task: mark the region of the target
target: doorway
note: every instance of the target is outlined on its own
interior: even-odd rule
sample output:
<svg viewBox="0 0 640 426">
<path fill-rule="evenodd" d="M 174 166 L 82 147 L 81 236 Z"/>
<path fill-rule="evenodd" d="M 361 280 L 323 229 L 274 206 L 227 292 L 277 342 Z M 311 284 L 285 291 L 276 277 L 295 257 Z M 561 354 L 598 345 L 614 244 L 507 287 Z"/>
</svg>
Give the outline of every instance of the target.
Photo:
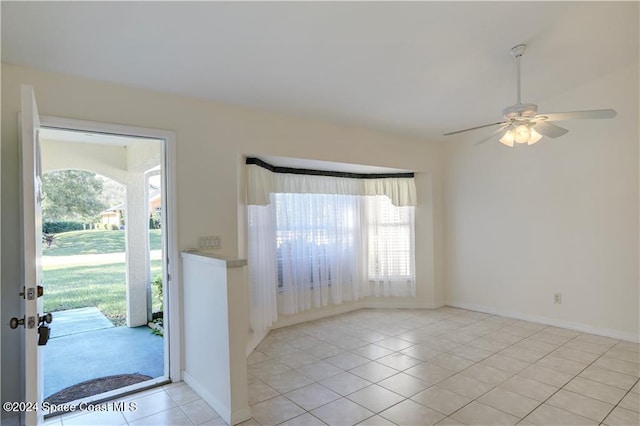
<svg viewBox="0 0 640 426">
<path fill-rule="evenodd" d="M 83 123 L 81 127 L 49 125 L 44 117 L 39 135 L 43 181 L 43 283 L 46 290 L 43 298 L 45 311 L 53 313 L 50 340 L 44 348 L 43 378 L 44 382 L 44 400 L 53 404 L 96 402 L 168 382 L 172 376 L 170 366 L 169 306 L 170 302 L 167 286 L 169 277 L 170 215 L 166 168 L 167 139 L 133 133 L 96 131 L 85 128 L 101 126 L 95 123 Z M 56 191 L 64 195 L 56 198 Z"/>
</svg>

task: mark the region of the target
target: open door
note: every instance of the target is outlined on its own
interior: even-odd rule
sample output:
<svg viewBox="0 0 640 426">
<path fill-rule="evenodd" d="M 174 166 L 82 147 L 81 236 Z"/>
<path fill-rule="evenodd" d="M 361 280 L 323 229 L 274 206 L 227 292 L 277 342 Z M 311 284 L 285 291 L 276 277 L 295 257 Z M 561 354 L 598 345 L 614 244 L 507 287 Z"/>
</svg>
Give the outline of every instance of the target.
<svg viewBox="0 0 640 426">
<path fill-rule="evenodd" d="M 24 394 L 25 410 L 22 414 L 21 423 L 35 426 L 43 421 L 42 402 L 42 346 L 48 339 L 48 324 L 43 313 L 41 266 L 42 235 L 41 230 L 41 199 L 42 201 L 38 142 L 39 116 L 32 86 L 21 85 L 21 121 L 20 126 L 21 164 L 22 170 L 21 179 L 23 267 L 23 291 L 19 296 L 24 302 L 24 318 L 13 319 L 11 326 L 24 330 L 23 347 Z"/>
</svg>

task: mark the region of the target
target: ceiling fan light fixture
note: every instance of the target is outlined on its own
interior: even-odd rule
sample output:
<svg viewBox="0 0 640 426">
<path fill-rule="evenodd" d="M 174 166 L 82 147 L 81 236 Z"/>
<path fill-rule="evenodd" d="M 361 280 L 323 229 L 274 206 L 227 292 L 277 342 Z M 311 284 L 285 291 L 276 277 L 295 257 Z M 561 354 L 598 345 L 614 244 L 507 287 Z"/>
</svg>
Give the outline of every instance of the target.
<svg viewBox="0 0 640 426">
<path fill-rule="evenodd" d="M 530 141 L 531 137 L 531 130 L 528 126 L 524 124 L 521 124 L 516 127 L 515 132 L 515 142 L 521 144 L 527 143 Z"/>
<path fill-rule="evenodd" d="M 530 139 L 527 143 L 529 144 L 527 145 L 532 145 L 536 143 L 541 139 L 542 139 L 542 135 L 538 133 L 535 129 L 531 128 L 531 135 Z"/>
<path fill-rule="evenodd" d="M 515 133 L 513 129 L 510 129 L 498 140 L 503 144 L 507 146 L 512 147 L 514 146 L 515 137 Z"/>
</svg>

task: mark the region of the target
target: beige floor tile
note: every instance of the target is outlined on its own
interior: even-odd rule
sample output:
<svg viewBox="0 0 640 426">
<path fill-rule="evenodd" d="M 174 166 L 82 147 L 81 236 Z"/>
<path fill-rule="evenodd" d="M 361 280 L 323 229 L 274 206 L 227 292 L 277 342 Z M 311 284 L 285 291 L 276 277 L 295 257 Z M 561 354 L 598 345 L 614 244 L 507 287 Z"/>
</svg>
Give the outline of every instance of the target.
<svg viewBox="0 0 640 426">
<path fill-rule="evenodd" d="M 492 353 L 496 353 L 510 346 L 511 344 L 503 341 L 487 337 L 481 337 L 469 343 L 470 346 L 478 348 L 486 351 Z"/>
<path fill-rule="evenodd" d="M 366 408 L 375 413 L 378 413 L 400 402 L 406 398 L 377 385 L 371 385 L 347 396 L 349 399 Z"/>
<path fill-rule="evenodd" d="M 170 386 L 164 387 L 165 392 L 179 405 L 185 404 L 197 400 L 201 397 L 195 392 L 187 385 L 183 381 L 175 386 Z"/>
<path fill-rule="evenodd" d="M 545 329 L 530 336 L 529 338 L 535 340 L 541 341 L 547 343 L 557 345 L 561 345 L 567 342 L 573 338 L 572 336 L 567 336 L 551 333 Z"/>
<path fill-rule="evenodd" d="M 479 362 L 493 355 L 493 351 L 482 349 L 469 344 L 467 345 L 463 345 L 456 348 L 449 352 L 450 354 L 470 360 L 475 362 Z"/>
<path fill-rule="evenodd" d="M 459 374 L 442 381 L 439 385 L 439 387 L 444 388 L 460 395 L 474 399 L 490 390 L 493 386 L 475 379 Z"/>
<path fill-rule="evenodd" d="M 309 413 L 305 413 L 280 424 L 280 426 L 323 426 L 327 424 L 323 422 L 316 417 Z"/>
<path fill-rule="evenodd" d="M 543 404 L 537 408 L 528 416 L 523 420 L 526 422 L 538 426 L 560 425 L 565 426 L 581 426 L 598 425 L 598 422 L 580 416 L 547 404 Z"/>
<path fill-rule="evenodd" d="M 282 363 L 294 369 L 319 361 L 320 359 L 304 351 L 298 351 L 279 357 L 278 360 Z"/>
<path fill-rule="evenodd" d="M 408 398 L 429 387 L 429 384 L 405 373 L 399 373 L 378 383 L 379 385 L 403 396 Z"/>
<path fill-rule="evenodd" d="M 102 425 L 114 425 L 116 426 L 128 424 L 122 412 L 114 411 L 103 411 L 101 412 L 89 412 L 71 417 L 65 417 L 63 421 L 57 424 L 62 425 L 83 426 Z M 58 417 L 58 421 L 60 421 L 60 417 Z M 49 425 L 46 421 L 45 425 Z"/>
<path fill-rule="evenodd" d="M 519 373 L 519 375 L 533 379 L 540 382 L 558 387 L 562 387 L 575 376 L 561 372 L 534 364 L 526 368 Z"/>
<path fill-rule="evenodd" d="M 162 426 L 166 425 L 169 426 L 190 426 L 194 424 L 190 420 L 179 407 L 175 407 L 175 408 L 164 411 L 145 417 L 136 420 L 129 423 L 131 425 Z"/>
<path fill-rule="evenodd" d="M 630 348 L 623 346 L 619 348 L 617 344 L 616 346 L 605 353 L 604 355 L 608 357 L 619 359 L 624 361 L 636 363 L 640 363 L 640 355 L 637 348 L 633 350 L 627 350 Z"/>
<path fill-rule="evenodd" d="M 376 361 L 372 361 L 350 370 L 349 372 L 365 379 L 373 383 L 377 382 L 392 376 L 398 373 L 399 371 L 395 369 L 385 365 L 380 364 Z"/>
<path fill-rule="evenodd" d="M 579 374 L 579 377 L 581 377 L 620 388 L 624 390 L 628 390 L 636 383 L 637 379 L 631 376 L 616 372 L 592 365 Z"/>
<path fill-rule="evenodd" d="M 414 426 L 423 425 L 434 425 L 445 417 L 443 414 L 410 400 L 406 400 L 380 413 L 381 416 L 398 425 L 410 425 Z"/>
<path fill-rule="evenodd" d="M 582 341 L 578 341 L 577 338 L 573 340 L 566 343 L 563 347 L 578 350 L 595 354 L 601 355 L 608 351 L 611 347 L 610 345 L 606 345 Z"/>
<path fill-rule="evenodd" d="M 591 353 L 569 348 L 563 346 L 557 349 L 550 354 L 551 355 L 566 359 L 589 364 L 596 360 L 599 356 L 599 355 Z"/>
<path fill-rule="evenodd" d="M 413 396 L 411 399 L 419 403 L 446 415 L 450 415 L 473 400 L 471 399 L 439 387 L 436 385 L 421 392 Z"/>
<path fill-rule="evenodd" d="M 180 406 L 182 410 L 192 422 L 196 425 L 215 419 L 220 416 L 204 401 L 200 399 Z"/>
<path fill-rule="evenodd" d="M 303 366 L 296 369 L 299 372 L 306 376 L 315 381 L 319 381 L 338 374 L 342 373 L 344 370 L 332 364 L 330 364 L 324 361 L 319 361 L 314 363 Z"/>
<path fill-rule="evenodd" d="M 263 379 L 266 384 L 275 390 L 281 393 L 285 393 L 290 391 L 313 383 L 313 381 L 297 371 L 291 370 L 286 372 L 269 376 Z"/>
<path fill-rule="evenodd" d="M 374 344 L 376 344 L 390 350 L 399 351 L 407 348 L 414 345 L 414 343 L 402 339 L 391 337 L 379 341 Z"/>
<path fill-rule="evenodd" d="M 369 359 L 372 360 L 376 360 L 383 357 L 395 352 L 391 350 L 374 344 L 368 344 L 370 345 L 363 346 L 351 351 L 354 353 Z"/>
<path fill-rule="evenodd" d="M 473 378 L 493 386 L 496 386 L 511 377 L 513 374 L 509 372 L 484 365 L 480 364 L 476 364 L 466 369 L 460 373 L 465 376 Z"/>
<path fill-rule="evenodd" d="M 501 388 L 496 388 L 479 397 L 478 401 L 482 403 L 510 414 L 519 418 L 525 417 L 537 407 L 541 404 L 539 401 L 521 395 Z"/>
<path fill-rule="evenodd" d="M 613 408 L 613 405 L 585 396 L 561 389 L 545 402 L 548 404 L 593 420 L 601 422 Z"/>
<path fill-rule="evenodd" d="M 513 345 L 512 347 L 517 348 L 543 353 L 547 354 L 557 349 L 560 345 L 551 344 L 543 342 L 529 338 L 527 338 Z"/>
<path fill-rule="evenodd" d="M 275 359 L 271 359 L 264 361 L 258 362 L 252 365 L 248 366 L 248 373 L 261 379 L 265 378 L 269 376 L 285 372 L 291 370 L 291 368 L 281 363 Z"/>
<path fill-rule="evenodd" d="M 344 396 L 352 393 L 372 384 L 372 383 L 351 373 L 345 372 L 320 381 L 319 383 Z"/>
<path fill-rule="evenodd" d="M 575 376 L 587 367 L 590 363 L 585 363 L 554 356 L 551 353 L 535 363 L 537 365 L 571 375 L 571 376 Z"/>
<path fill-rule="evenodd" d="M 459 372 L 475 364 L 475 361 L 470 360 L 459 356 L 453 355 L 450 353 L 446 353 L 429 360 L 429 364 L 438 366 L 454 372 Z"/>
<path fill-rule="evenodd" d="M 340 395 L 317 383 L 316 383 L 297 389 L 285 394 L 286 397 L 301 407 L 308 411 L 312 410 L 340 398 Z"/>
<path fill-rule="evenodd" d="M 513 346 L 511 346 L 499 352 L 498 354 L 516 359 L 530 363 L 535 362 L 547 355 L 543 352 L 539 352 Z"/>
<path fill-rule="evenodd" d="M 536 400 L 542 402 L 545 400 L 558 390 L 557 387 L 549 385 L 519 375 L 515 375 L 498 386 L 501 388 L 508 390 Z"/>
<path fill-rule="evenodd" d="M 378 415 L 369 418 L 359 423 L 358 422 L 358 426 L 396 426 L 395 424 L 384 418 Z"/>
<path fill-rule="evenodd" d="M 606 418 L 603 423 L 609 426 L 635 426 L 640 424 L 640 414 L 636 412 L 620 407 L 616 407 Z"/>
<path fill-rule="evenodd" d="M 350 352 L 347 352 L 331 357 L 325 359 L 324 361 L 334 365 L 345 370 L 349 370 L 353 368 L 357 367 L 370 361 L 370 360 L 366 358 L 356 354 Z"/>
<path fill-rule="evenodd" d="M 283 396 L 279 396 L 251 406 L 251 411 L 252 417 L 258 421 L 262 426 L 274 425 L 278 424 L 303 414 L 306 411 Z"/>
<path fill-rule="evenodd" d="M 640 412 L 640 394 L 633 392 L 629 392 L 622 400 L 619 405 L 621 407 L 636 412 Z"/>
<path fill-rule="evenodd" d="M 404 354 L 400 353 L 394 353 L 378 359 L 377 362 L 385 365 L 399 371 L 402 371 L 421 363 L 422 361 Z"/>
<path fill-rule="evenodd" d="M 466 426 L 462 422 L 451 417 L 446 417 L 446 418 L 442 420 L 435 425 L 439 426 Z"/>
<path fill-rule="evenodd" d="M 342 398 L 316 409 L 312 411 L 312 414 L 329 425 L 344 426 L 354 425 L 374 415 L 374 413 L 367 409 L 345 398 Z"/>
<path fill-rule="evenodd" d="M 622 390 L 622 389 L 611 386 L 580 377 L 574 377 L 563 389 L 576 393 L 596 399 L 611 404 L 617 404 L 623 397 L 626 391 Z"/>
<path fill-rule="evenodd" d="M 531 365 L 530 363 L 498 354 L 494 354 L 480 362 L 480 364 L 495 368 L 515 374 L 521 371 Z"/>
<path fill-rule="evenodd" d="M 135 396 L 129 400 L 136 403 L 136 411 L 127 411 L 123 412 L 126 420 L 130 422 L 171 409 L 178 406 L 165 391 L 161 391 L 139 397 Z"/>
<path fill-rule="evenodd" d="M 253 405 L 259 402 L 261 402 L 279 395 L 280 393 L 275 390 L 260 380 L 256 378 L 249 380 L 248 385 L 249 404 Z"/>
<path fill-rule="evenodd" d="M 426 361 L 444 353 L 431 347 L 426 344 L 419 344 L 402 350 L 401 353 L 423 361 Z"/>
<path fill-rule="evenodd" d="M 488 406 L 476 401 L 474 401 L 462 408 L 451 416 L 453 419 L 458 420 L 468 425 L 488 425 L 492 426 L 509 425 L 515 425 L 520 419 L 504 412 Z"/>
<path fill-rule="evenodd" d="M 254 350 L 250 355 L 247 360 L 247 365 L 251 365 L 270 359 L 270 357 L 263 353 L 257 350 Z"/>
<path fill-rule="evenodd" d="M 620 373 L 635 377 L 636 378 L 640 377 L 640 364 L 606 356 L 606 354 L 595 361 L 592 365 L 614 371 Z"/>
<path fill-rule="evenodd" d="M 409 369 L 405 370 L 405 373 L 415 377 L 431 385 L 435 384 L 455 374 L 456 372 L 445 368 L 434 365 L 429 362 L 424 362 L 426 363 L 419 364 Z"/>
</svg>

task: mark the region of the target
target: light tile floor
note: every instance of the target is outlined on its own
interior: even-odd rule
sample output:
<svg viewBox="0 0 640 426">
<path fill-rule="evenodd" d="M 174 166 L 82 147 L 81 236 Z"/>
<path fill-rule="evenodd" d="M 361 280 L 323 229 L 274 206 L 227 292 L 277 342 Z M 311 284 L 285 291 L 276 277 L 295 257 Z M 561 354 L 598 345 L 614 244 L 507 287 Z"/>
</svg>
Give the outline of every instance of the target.
<svg viewBox="0 0 640 426">
<path fill-rule="evenodd" d="M 447 307 L 434 310 L 383 310 L 367 309 L 272 331 L 248 358 L 249 396 L 253 418 L 242 425 L 394 425 L 579 425 L 636 426 L 640 424 L 640 357 L 638 344 L 529 322 L 454 308 Z M 184 383 L 177 383 L 128 397 L 125 402 L 136 402 L 138 411 L 72 414 L 56 417 L 46 423 L 54 425 L 139 425 L 224 425 L 222 419 Z"/>
</svg>

